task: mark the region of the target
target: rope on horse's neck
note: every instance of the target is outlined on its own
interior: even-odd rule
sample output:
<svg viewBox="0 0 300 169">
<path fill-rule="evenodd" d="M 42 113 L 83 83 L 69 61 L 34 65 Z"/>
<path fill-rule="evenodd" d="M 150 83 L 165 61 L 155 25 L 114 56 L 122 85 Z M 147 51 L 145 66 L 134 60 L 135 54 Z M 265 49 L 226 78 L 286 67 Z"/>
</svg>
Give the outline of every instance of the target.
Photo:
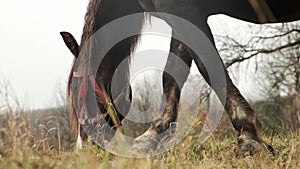
<svg viewBox="0 0 300 169">
<path fill-rule="evenodd" d="M 78 122 L 84 126 L 85 122 L 91 123 L 95 121 L 103 119 L 108 115 L 109 115 L 111 119 L 112 119 L 114 124 L 117 129 L 121 126 L 121 122 L 118 118 L 116 111 L 113 104 L 111 102 L 108 94 L 105 92 L 104 87 L 100 88 L 95 79 L 94 75 L 91 73 L 87 74 L 84 72 L 83 74 L 79 72 L 73 72 L 73 76 L 77 78 L 82 78 L 82 81 L 80 85 L 78 94 L 77 101 L 78 106 L 82 106 L 78 117 Z M 101 114 L 94 117 L 88 117 L 88 112 L 86 100 L 87 95 L 89 88 L 89 84 L 88 86 L 89 80 L 93 88 L 93 89 L 97 95 L 101 104 L 106 105 L 107 112 L 101 113 Z M 125 93 L 123 90 L 117 98 L 113 101 L 117 104 L 122 97 L 126 98 L 125 97 Z"/>
</svg>

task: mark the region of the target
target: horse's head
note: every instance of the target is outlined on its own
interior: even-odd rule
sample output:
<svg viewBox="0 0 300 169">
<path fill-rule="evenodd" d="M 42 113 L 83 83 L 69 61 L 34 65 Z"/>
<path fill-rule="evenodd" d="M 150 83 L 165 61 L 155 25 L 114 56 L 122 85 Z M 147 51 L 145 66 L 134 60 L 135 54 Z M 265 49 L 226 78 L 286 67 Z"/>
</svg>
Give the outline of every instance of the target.
<svg viewBox="0 0 300 169">
<path fill-rule="evenodd" d="M 79 53 L 79 46 L 77 42 L 71 33 L 67 32 L 60 32 L 61 35 L 66 45 L 71 52 L 74 56 L 76 58 L 78 57 Z"/>
<path fill-rule="evenodd" d="M 74 65 L 73 63 L 72 69 L 69 76 L 68 85 L 68 99 L 70 111 L 70 119 L 71 131 L 72 139 L 77 137 L 77 133 L 78 135 L 77 131 L 79 128 L 79 126 L 76 113 L 73 104 L 71 88 L 71 80 L 73 76 L 73 73 Z M 72 34 L 68 32 L 60 32 L 61 35 L 66 45 L 73 55 L 74 57 L 74 63 L 77 58 L 78 58 L 79 54 L 79 46 L 77 42 Z M 78 144 L 77 147 L 80 147 Z"/>
</svg>

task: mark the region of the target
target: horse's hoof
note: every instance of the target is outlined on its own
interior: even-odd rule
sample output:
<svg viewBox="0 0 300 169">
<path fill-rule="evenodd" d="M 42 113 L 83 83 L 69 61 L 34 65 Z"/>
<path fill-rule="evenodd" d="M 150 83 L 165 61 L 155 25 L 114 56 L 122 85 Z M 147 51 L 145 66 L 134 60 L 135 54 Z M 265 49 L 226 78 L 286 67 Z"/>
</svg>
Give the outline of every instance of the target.
<svg viewBox="0 0 300 169">
<path fill-rule="evenodd" d="M 239 156 L 252 156 L 256 153 L 262 151 L 263 151 L 263 147 L 260 143 L 255 140 L 244 137 L 239 137 L 238 140 L 238 146 L 235 150 L 236 155 Z"/>
<path fill-rule="evenodd" d="M 153 130 L 148 130 L 148 131 L 144 133 L 144 134 L 140 136 L 135 139 L 133 144 L 131 148 L 132 151 L 136 153 L 136 155 L 150 156 L 154 154 L 156 150 L 157 145 L 159 141 L 157 137 L 154 137 L 157 135 L 155 131 Z"/>
</svg>

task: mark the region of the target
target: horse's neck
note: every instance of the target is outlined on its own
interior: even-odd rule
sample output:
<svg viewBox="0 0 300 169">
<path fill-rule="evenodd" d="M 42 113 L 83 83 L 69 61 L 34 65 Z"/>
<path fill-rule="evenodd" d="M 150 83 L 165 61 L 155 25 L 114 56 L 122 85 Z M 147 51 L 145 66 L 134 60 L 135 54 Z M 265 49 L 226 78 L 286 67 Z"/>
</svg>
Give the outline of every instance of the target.
<svg viewBox="0 0 300 169">
<path fill-rule="evenodd" d="M 151 3 L 148 1 L 152 1 L 155 9 L 159 12 L 167 13 L 178 16 L 195 23 L 199 22 L 200 19 L 201 22 L 206 21 L 207 17 L 211 15 L 218 14 L 224 14 L 243 20 L 256 23 L 259 23 L 258 19 L 254 10 L 250 3 L 246 0 L 138 0 L 146 5 Z M 143 8 L 147 9 L 147 7 Z"/>
<path fill-rule="evenodd" d="M 106 24 L 115 20 L 121 17 L 136 13 L 140 13 L 144 12 L 143 8 L 140 5 L 138 1 L 139 0 L 101 0 L 101 4 L 99 6 L 97 10 L 96 17 L 96 30 L 100 28 Z"/>
</svg>

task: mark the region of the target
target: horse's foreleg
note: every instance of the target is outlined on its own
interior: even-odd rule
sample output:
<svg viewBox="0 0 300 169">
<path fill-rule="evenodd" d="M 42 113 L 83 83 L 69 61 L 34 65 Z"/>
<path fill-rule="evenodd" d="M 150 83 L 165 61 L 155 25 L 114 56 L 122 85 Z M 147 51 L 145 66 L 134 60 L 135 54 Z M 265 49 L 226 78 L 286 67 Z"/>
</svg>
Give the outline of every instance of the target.
<svg viewBox="0 0 300 169">
<path fill-rule="evenodd" d="M 256 116 L 256 112 L 252 108 L 231 80 L 225 67 L 223 66 L 224 71 L 226 80 L 226 94 L 225 109 L 235 129 L 238 133 L 238 145 L 241 147 L 245 147 L 246 150 L 251 152 L 255 151 L 258 147 L 258 145 L 262 145 L 268 150 L 274 154 L 273 148 L 269 145 L 261 138 L 257 124 L 259 123 Z M 191 52 L 197 66 L 200 72 L 209 85 L 211 86 L 218 96 L 220 98 L 222 98 L 222 92 L 225 88 L 225 84 L 210 85 L 210 78 L 204 65 L 201 60 L 196 57 L 194 53 Z M 213 37 L 210 31 L 207 31 L 206 34 L 211 40 L 213 43 Z"/>
<path fill-rule="evenodd" d="M 253 110 L 249 104 L 239 91 L 235 85 L 232 82 L 228 75 L 227 76 L 227 96 L 226 101 L 225 108 L 234 127 L 238 132 L 238 144 L 241 148 L 242 151 L 248 151 L 252 153 L 258 149 L 260 144 L 261 145 L 270 152 L 274 154 L 275 153 L 274 149 L 263 140 L 259 131 L 259 123 L 255 110 Z"/>
<path fill-rule="evenodd" d="M 191 65 L 192 59 L 189 54 L 186 48 L 178 41 L 172 38 L 171 45 L 171 52 L 168 59 L 163 75 L 163 86 L 164 94 L 166 98 L 164 111 L 159 118 L 153 121 L 149 129 L 143 134 L 134 140 L 136 141 L 132 147 L 134 151 L 143 152 L 143 153 L 151 151 L 156 151 L 157 145 L 161 140 L 162 133 L 163 133 L 169 129 L 171 125 L 171 123 L 176 121 L 178 112 L 180 95 L 180 91 L 189 74 L 189 69 Z M 178 57 L 177 59 L 174 57 Z"/>
</svg>

